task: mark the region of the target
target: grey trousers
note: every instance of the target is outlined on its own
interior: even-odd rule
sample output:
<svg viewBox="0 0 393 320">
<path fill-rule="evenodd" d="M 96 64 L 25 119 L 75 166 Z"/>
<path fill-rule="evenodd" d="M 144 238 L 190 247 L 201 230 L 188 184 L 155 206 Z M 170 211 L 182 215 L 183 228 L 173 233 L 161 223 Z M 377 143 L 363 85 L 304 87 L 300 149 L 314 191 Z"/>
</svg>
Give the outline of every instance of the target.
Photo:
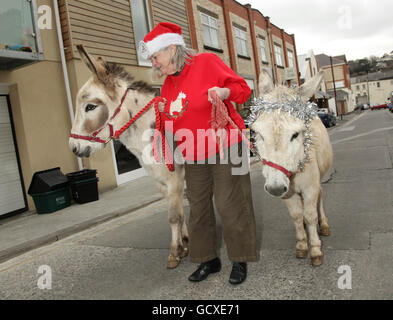
<svg viewBox="0 0 393 320">
<path fill-rule="evenodd" d="M 189 246 L 191 262 L 202 263 L 218 257 L 216 242 L 216 222 L 213 204 L 213 199 L 221 219 L 224 239 L 227 248 L 228 258 L 233 262 L 259 261 L 259 257 L 256 246 L 256 227 L 254 214 L 249 170 L 247 156 L 242 160 L 247 162 L 247 167 L 243 175 L 236 174 L 236 168 L 240 168 L 242 164 L 234 164 L 234 157 L 238 160 L 241 155 L 241 144 L 229 148 L 228 156 L 224 161 L 220 161 L 219 153 L 216 157 L 216 164 L 202 163 L 185 163 L 185 176 L 187 188 L 187 196 L 190 205 L 189 228 L 190 241 Z"/>
</svg>

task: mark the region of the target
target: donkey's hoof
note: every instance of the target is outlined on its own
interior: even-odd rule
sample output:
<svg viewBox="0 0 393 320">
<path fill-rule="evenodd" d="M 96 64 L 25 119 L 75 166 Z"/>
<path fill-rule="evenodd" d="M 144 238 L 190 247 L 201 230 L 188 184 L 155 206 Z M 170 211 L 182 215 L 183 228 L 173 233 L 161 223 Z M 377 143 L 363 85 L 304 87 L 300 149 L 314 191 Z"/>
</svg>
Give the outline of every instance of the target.
<svg viewBox="0 0 393 320">
<path fill-rule="evenodd" d="M 171 255 L 169 255 L 167 265 L 167 269 L 173 269 L 177 267 L 179 265 L 180 261 L 180 257 L 175 257 Z"/>
<path fill-rule="evenodd" d="M 180 257 L 182 258 L 186 258 L 184 257 L 188 256 L 189 251 L 188 248 L 189 247 L 183 247 L 182 252 L 181 250 Z"/>
<path fill-rule="evenodd" d="M 322 236 L 330 236 L 330 227 L 328 225 L 324 225 L 320 227 L 319 234 Z"/>
<path fill-rule="evenodd" d="M 316 257 L 312 257 L 311 259 L 311 263 L 313 267 L 316 267 L 322 265 L 323 261 L 323 256 L 318 256 Z"/>
<path fill-rule="evenodd" d="M 297 249 L 296 252 L 296 258 L 301 259 L 306 259 L 308 255 L 308 250 L 303 250 Z"/>
</svg>

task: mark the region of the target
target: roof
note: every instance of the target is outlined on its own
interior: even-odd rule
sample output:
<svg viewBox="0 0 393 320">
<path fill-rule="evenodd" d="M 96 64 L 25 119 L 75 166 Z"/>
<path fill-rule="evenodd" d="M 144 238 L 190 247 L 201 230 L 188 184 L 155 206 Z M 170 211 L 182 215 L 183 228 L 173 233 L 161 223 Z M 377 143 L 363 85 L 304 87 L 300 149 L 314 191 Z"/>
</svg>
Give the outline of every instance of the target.
<svg viewBox="0 0 393 320">
<path fill-rule="evenodd" d="M 370 73 L 367 75 L 365 75 L 354 77 L 351 78 L 351 83 L 360 83 L 368 81 L 375 81 L 382 80 L 393 79 L 393 70 L 388 70 L 386 71 L 382 71 L 371 73 Z"/>
<path fill-rule="evenodd" d="M 315 93 L 315 97 L 316 99 L 320 99 L 324 98 L 329 99 L 333 97 L 335 95 L 331 95 L 322 91 L 318 90 Z"/>
<path fill-rule="evenodd" d="M 340 60 L 346 63 L 347 63 L 347 60 L 345 54 L 343 55 L 335 56 L 332 58 L 338 59 L 336 60 Z"/>
<path fill-rule="evenodd" d="M 315 55 L 315 57 L 317 61 L 320 68 L 327 67 L 325 66 L 330 66 L 331 62 L 330 60 L 330 56 L 329 56 L 325 54 L 318 54 L 320 55 Z M 343 56 L 332 57 L 332 61 L 333 65 L 337 65 L 345 63 L 346 65 L 346 60 L 345 55 L 341 55 Z"/>
</svg>

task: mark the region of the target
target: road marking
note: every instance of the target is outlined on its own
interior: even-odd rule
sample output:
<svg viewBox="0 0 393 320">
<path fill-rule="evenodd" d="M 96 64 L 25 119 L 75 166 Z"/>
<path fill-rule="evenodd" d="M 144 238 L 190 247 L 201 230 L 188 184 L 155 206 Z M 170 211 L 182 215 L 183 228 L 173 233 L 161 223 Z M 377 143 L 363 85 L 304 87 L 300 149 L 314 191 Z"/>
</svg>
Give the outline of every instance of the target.
<svg viewBox="0 0 393 320">
<path fill-rule="evenodd" d="M 363 113 L 359 115 L 354 117 L 354 118 L 350 120 L 346 123 L 340 128 L 341 127 L 336 127 L 331 130 L 330 129 L 329 135 L 332 135 L 338 132 L 344 128 L 345 128 L 351 124 L 355 121 L 359 119 L 365 115 L 365 113 Z"/>
<path fill-rule="evenodd" d="M 351 126 L 347 127 L 344 127 L 338 130 L 338 132 L 341 132 L 352 131 L 357 127 L 355 126 Z"/>
<path fill-rule="evenodd" d="M 357 138 L 370 135 L 374 133 L 384 131 L 391 130 L 393 129 L 393 125 L 392 127 L 389 127 L 376 129 L 366 133 L 356 135 L 351 137 L 345 138 L 332 142 L 332 144 L 335 144 L 340 143 L 346 141 L 352 140 Z"/>
</svg>

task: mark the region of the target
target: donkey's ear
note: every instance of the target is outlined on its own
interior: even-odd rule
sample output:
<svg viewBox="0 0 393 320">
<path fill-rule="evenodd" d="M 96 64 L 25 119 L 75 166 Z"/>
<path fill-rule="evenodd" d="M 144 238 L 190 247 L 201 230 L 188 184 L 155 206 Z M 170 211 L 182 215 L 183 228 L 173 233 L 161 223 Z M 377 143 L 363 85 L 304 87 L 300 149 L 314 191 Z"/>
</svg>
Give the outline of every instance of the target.
<svg viewBox="0 0 393 320">
<path fill-rule="evenodd" d="M 78 45 L 76 46 L 81 57 L 92 73 L 98 77 L 98 79 L 103 80 L 106 76 L 106 72 L 103 59 L 100 57 L 97 62 L 93 57 L 89 55 L 83 45 Z"/>
<path fill-rule="evenodd" d="M 300 93 L 302 100 L 307 101 L 313 96 L 320 86 L 325 74 L 325 73 L 322 69 L 321 71 L 303 84 L 300 88 Z"/>
<path fill-rule="evenodd" d="M 258 86 L 260 95 L 264 95 L 269 93 L 273 91 L 274 89 L 274 84 L 272 79 L 269 73 L 265 70 L 261 70 L 261 72 L 259 78 L 259 84 Z"/>
</svg>

